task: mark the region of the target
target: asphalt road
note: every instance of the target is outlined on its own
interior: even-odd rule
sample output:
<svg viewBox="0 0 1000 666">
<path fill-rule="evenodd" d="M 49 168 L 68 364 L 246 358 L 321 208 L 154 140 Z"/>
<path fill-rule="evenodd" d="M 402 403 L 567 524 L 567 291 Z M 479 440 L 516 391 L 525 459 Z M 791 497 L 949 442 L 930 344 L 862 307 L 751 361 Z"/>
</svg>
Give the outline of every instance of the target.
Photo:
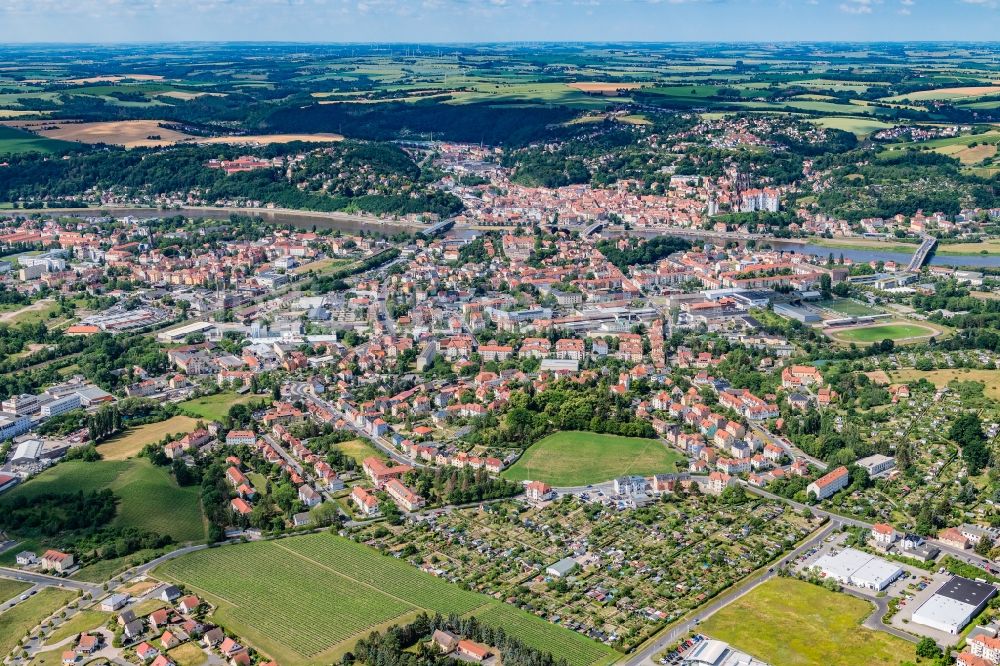
<svg viewBox="0 0 1000 666">
<path fill-rule="evenodd" d="M 81 590 L 95 595 L 103 593 L 101 584 L 88 583 L 68 578 L 64 578 L 7 567 L 0 567 L 0 576 L 11 579 L 49 587 L 60 587 L 72 590 Z"/>
<path fill-rule="evenodd" d="M 861 624 L 867 628 L 885 632 L 912 643 L 917 643 L 920 639 L 915 636 L 883 622 L 883 618 L 888 611 L 890 597 L 871 597 L 851 588 L 846 587 L 842 587 L 840 591 L 855 597 L 875 604 L 876 610 Z"/>
</svg>

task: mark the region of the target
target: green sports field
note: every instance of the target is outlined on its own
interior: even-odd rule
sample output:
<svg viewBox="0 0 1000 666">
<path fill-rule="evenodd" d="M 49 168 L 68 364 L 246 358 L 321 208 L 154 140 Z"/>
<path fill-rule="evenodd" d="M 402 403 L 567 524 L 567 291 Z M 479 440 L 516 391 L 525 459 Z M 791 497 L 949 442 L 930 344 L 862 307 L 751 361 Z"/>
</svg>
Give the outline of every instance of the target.
<svg viewBox="0 0 1000 666">
<path fill-rule="evenodd" d="M 860 623 L 875 609 L 871 603 L 844 594 L 832 592 L 813 584 L 793 579 L 775 578 L 763 584 L 710 617 L 701 627 L 702 634 L 725 641 L 773 666 L 811 666 L 818 663 L 833 666 L 898 666 L 902 661 L 915 660 L 914 644 L 886 633 L 863 628 Z"/>
<path fill-rule="evenodd" d="M 862 327 L 834 332 L 834 338 L 849 342 L 871 343 L 889 339 L 895 341 L 930 337 L 936 334 L 936 331 L 921 325 L 902 323 L 892 323 L 867 327 Z"/>
<path fill-rule="evenodd" d="M 657 440 L 626 437 L 577 431 L 568 431 L 553 434 L 532 445 L 516 463 L 503 474 L 511 480 L 539 480 L 558 487 L 576 486 L 603 482 L 628 474 L 644 475 L 674 472 L 677 464 L 684 457 Z"/>
<path fill-rule="evenodd" d="M 156 467 L 146 458 L 135 458 L 130 460 L 89 462 L 73 461 L 60 463 L 2 496 L 4 502 L 20 497 L 29 498 L 45 493 L 73 493 L 79 491 L 88 492 L 109 488 L 121 499 L 114 525 L 126 527 L 134 527 L 172 536 L 179 543 L 204 540 L 206 526 L 200 503 L 199 488 L 195 486 L 181 488 L 177 485 L 168 468 Z"/>
<path fill-rule="evenodd" d="M 530 644 L 565 658 L 573 666 L 611 663 L 615 653 L 609 648 L 529 614 L 424 573 L 400 560 L 382 555 L 368 547 L 326 532 L 272 541 L 249 543 L 199 551 L 165 563 L 154 572 L 157 577 L 183 583 L 218 606 L 214 619 L 284 665 L 333 663 L 359 639 L 374 630 L 409 621 L 422 611 L 473 615 L 509 628 L 518 627 L 518 637 Z"/>
</svg>

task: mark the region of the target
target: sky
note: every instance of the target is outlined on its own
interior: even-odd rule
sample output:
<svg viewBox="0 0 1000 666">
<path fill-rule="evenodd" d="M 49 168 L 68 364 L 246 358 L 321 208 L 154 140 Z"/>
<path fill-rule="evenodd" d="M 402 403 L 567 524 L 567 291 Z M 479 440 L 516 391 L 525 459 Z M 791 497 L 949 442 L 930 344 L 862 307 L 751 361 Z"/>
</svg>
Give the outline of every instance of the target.
<svg viewBox="0 0 1000 666">
<path fill-rule="evenodd" d="M 0 43 L 19 42 L 293 41 L 314 42 L 409 42 L 610 41 L 815 41 L 1000 40 L 1000 0 L 0 0 Z"/>
</svg>

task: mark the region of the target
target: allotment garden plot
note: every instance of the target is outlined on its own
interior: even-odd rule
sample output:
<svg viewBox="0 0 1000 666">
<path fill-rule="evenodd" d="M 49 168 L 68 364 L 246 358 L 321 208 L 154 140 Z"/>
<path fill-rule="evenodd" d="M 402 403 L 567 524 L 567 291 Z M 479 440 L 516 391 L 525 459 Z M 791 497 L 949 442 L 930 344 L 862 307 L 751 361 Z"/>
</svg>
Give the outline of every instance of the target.
<svg viewBox="0 0 1000 666">
<path fill-rule="evenodd" d="M 539 509 L 514 501 L 445 514 L 421 524 L 388 530 L 373 526 L 362 533 L 374 547 L 399 555 L 414 565 L 508 602 L 597 640 L 625 648 L 635 647 L 666 623 L 692 609 L 778 556 L 813 529 L 813 524 L 776 503 L 755 499 L 732 507 L 708 496 L 694 496 L 621 511 L 596 501 L 561 500 Z M 580 569 L 568 578 L 556 579 L 546 572 L 547 567 L 561 559 L 577 554 Z"/>
<path fill-rule="evenodd" d="M 892 474 L 875 479 L 862 490 L 844 491 L 824 500 L 824 504 L 842 514 L 872 522 L 888 522 L 900 531 L 912 532 L 916 529 L 921 507 L 939 506 L 944 498 L 957 523 L 973 517 L 988 521 L 991 495 L 988 491 L 988 470 L 969 477 L 967 466 L 956 443 L 947 438 L 951 423 L 965 412 L 976 411 L 987 433 L 1000 425 L 1000 409 L 995 402 L 982 394 L 962 396 L 963 392 L 952 386 L 936 391 L 932 388 L 911 390 L 910 396 L 865 416 L 855 431 L 865 449 L 893 456 L 897 464 Z"/>
<path fill-rule="evenodd" d="M 166 563 L 156 571 L 157 576 L 185 584 L 218 605 L 216 620 L 283 664 L 328 664 L 350 649 L 356 640 L 373 630 L 408 621 L 420 612 L 467 615 L 488 611 L 491 616 L 502 612 L 491 607 L 498 602 L 462 589 L 413 568 L 403 561 L 383 556 L 365 546 L 334 535 L 323 533 L 272 541 L 250 543 L 202 551 Z M 607 662 L 612 654 L 607 648 L 510 607 L 519 616 L 511 619 L 535 628 L 522 638 L 535 646 L 569 658 L 571 665 L 580 666 Z"/>
</svg>

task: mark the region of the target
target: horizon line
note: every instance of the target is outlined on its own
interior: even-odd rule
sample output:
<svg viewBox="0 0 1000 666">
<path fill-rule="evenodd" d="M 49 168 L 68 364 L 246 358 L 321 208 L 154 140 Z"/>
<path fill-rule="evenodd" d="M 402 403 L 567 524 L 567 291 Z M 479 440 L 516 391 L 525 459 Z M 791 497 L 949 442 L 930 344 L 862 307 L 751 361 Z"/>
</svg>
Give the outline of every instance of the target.
<svg viewBox="0 0 1000 666">
<path fill-rule="evenodd" d="M 327 41 L 305 40 L 207 40 L 130 40 L 96 41 L 16 41 L 0 42 L 0 48 L 23 46 L 96 46 L 129 45 L 212 44 L 277 45 L 356 46 L 398 45 L 413 46 L 484 46 L 503 45 L 507 46 L 528 45 L 693 45 L 701 44 L 714 45 L 742 45 L 746 44 L 763 45 L 812 44 L 876 45 L 885 44 L 949 44 L 1000 45 L 1000 40 L 940 39 L 907 39 L 865 40 L 822 39 L 800 40 L 705 40 L 701 39 L 683 40 L 563 40 L 555 39 L 533 40 L 437 41 Z"/>
</svg>

